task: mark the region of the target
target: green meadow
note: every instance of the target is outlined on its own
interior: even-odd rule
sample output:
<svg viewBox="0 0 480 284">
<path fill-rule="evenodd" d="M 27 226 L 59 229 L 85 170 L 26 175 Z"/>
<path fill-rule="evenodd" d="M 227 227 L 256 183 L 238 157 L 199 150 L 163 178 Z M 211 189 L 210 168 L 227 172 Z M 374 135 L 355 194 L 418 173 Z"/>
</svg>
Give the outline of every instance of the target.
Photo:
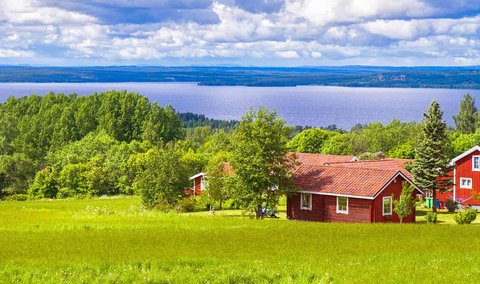
<svg viewBox="0 0 480 284">
<path fill-rule="evenodd" d="M 439 225 L 415 224 L 342 224 L 287 221 L 282 212 L 279 219 L 256 220 L 242 215 L 240 211 L 219 211 L 213 216 L 206 212 L 192 213 L 166 213 L 142 210 L 139 198 L 122 198 L 12 202 L 0 202 L 0 283 L 235 283 L 459 283 L 472 283 L 480 280 L 480 226 L 476 224 L 462 226 L 450 224 L 448 214 L 441 214 Z"/>
</svg>

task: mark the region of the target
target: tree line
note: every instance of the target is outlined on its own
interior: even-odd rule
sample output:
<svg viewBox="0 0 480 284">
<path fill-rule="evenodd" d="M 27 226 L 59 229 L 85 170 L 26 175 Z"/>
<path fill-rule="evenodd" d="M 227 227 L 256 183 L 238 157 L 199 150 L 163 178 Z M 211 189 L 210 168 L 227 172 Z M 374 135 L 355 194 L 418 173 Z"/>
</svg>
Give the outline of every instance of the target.
<svg viewBox="0 0 480 284">
<path fill-rule="evenodd" d="M 151 208 L 160 206 L 171 207 L 190 202 L 185 196 L 184 190 L 192 185 L 188 177 L 201 171 L 209 171 L 209 194 L 199 201 L 219 206 L 228 200 L 232 201 L 230 205 L 250 209 L 258 214 L 263 206 L 276 205 L 280 191 L 271 191 L 280 185 L 284 189 L 291 188 L 289 177 L 294 161 L 285 158 L 288 152 L 299 152 L 356 155 L 364 159 L 376 159 L 384 157 L 405 158 L 416 158 L 425 137 L 425 121 L 417 123 L 394 120 L 385 125 L 375 122 L 365 125 L 357 125 L 348 132 L 334 127 L 327 129 L 290 127 L 275 113 L 262 108 L 256 111 L 251 110 L 238 122 L 228 122 L 222 123 L 192 114 L 179 114 L 170 106 L 161 107 L 144 97 L 133 93 L 113 91 L 85 96 L 55 94 L 10 98 L 0 105 L 0 198 L 47 198 L 84 197 L 121 194 L 136 194 L 142 196 L 144 205 Z M 454 118 L 455 126 L 444 130 L 445 138 L 442 143 L 445 154 L 442 159 L 448 159 L 480 142 L 478 111 L 473 97 L 467 94 L 462 101 L 458 115 Z M 234 178 L 226 174 L 223 166 L 227 161 L 232 165 L 236 174 Z M 197 125 L 191 121 L 199 121 Z"/>
</svg>

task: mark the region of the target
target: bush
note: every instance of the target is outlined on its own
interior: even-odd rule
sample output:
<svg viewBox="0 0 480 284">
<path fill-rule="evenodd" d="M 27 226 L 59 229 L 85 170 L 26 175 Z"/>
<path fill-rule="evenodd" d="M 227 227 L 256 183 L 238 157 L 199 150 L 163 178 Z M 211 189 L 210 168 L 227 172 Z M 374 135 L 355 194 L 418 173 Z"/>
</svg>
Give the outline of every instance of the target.
<svg viewBox="0 0 480 284">
<path fill-rule="evenodd" d="M 24 194 L 13 194 L 15 195 L 8 196 L 4 199 L 7 201 L 24 201 L 28 200 L 28 195 Z"/>
<path fill-rule="evenodd" d="M 205 193 L 200 195 L 195 196 L 196 210 L 201 211 L 205 211 L 210 209 L 210 204 L 212 203 L 211 198 L 207 195 L 209 194 Z"/>
<path fill-rule="evenodd" d="M 428 212 L 425 216 L 425 218 L 427 222 L 427 223 L 432 224 L 436 224 L 437 222 L 437 213 L 432 212 Z"/>
<path fill-rule="evenodd" d="M 196 204 L 196 200 L 192 198 L 187 197 L 180 201 L 179 206 L 180 204 L 180 211 L 183 212 L 192 212 L 195 210 Z"/>
<path fill-rule="evenodd" d="M 457 223 L 458 224 L 469 224 L 475 220 L 477 215 L 477 211 L 473 209 L 470 208 L 462 212 L 458 212 L 454 214 L 453 218 Z"/>
<path fill-rule="evenodd" d="M 456 211 L 457 208 L 458 210 L 458 203 L 455 201 L 451 199 L 447 199 L 447 200 L 445 205 L 448 211 L 448 212 L 452 212 Z"/>
</svg>

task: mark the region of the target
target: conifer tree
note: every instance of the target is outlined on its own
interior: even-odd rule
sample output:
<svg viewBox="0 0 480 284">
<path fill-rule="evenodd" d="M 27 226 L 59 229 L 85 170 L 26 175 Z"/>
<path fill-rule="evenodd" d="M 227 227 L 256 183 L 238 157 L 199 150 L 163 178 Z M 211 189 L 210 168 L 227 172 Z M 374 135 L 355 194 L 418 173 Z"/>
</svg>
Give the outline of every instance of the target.
<svg viewBox="0 0 480 284">
<path fill-rule="evenodd" d="M 436 101 L 432 101 L 427 113 L 423 113 L 424 119 L 422 126 L 422 131 L 423 137 L 416 149 L 415 158 L 412 169 L 416 184 L 422 189 L 432 192 L 433 201 L 433 211 L 436 212 L 436 192 L 439 190 L 443 191 L 447 189 L 451 181 L 446 177 L 448 160 L 447 153 L 448 147 L 446 129 L 446 124 L 442 119 L 443 112 Z"/>
<path fill-rule="evenodd" d="M 452 116 L 457 130 L 464 134 L 468 134 L 475 133 L 476 129 L 477 117 L 478 117 L 477 110 L 475 106 L 475 98 L 468 93 L 463 97 L 463 98 L 460 104 L 460 108 L 458 113 L 456 116 Z"/>
</svg>

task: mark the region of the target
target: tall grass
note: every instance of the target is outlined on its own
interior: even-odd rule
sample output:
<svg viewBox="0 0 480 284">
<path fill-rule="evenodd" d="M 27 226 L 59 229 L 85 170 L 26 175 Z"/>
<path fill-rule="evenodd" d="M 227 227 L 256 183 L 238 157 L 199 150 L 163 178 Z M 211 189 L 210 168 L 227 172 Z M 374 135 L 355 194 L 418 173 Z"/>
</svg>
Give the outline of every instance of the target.
<svg viewBox="0 0 480 284">
<path fill-rule="evenodd" d="M 10 202 L 0 202 L 0 282 L 59 283 L 112 283 L 125 282 L 148 283 L 190 282 L 233 283 L 329 283 L 366 283 L 385 282 L 389 283 L 474 282 L 480 278 L 480 226 L 472 226 L 404 224 L 347 224 L 313 223 L 278 220 L 257 220 L 240 217 L 204 216 L 144 211 L 139 207 L 140 201 L 135 198 L 122 199 Z"/>
</svg>

